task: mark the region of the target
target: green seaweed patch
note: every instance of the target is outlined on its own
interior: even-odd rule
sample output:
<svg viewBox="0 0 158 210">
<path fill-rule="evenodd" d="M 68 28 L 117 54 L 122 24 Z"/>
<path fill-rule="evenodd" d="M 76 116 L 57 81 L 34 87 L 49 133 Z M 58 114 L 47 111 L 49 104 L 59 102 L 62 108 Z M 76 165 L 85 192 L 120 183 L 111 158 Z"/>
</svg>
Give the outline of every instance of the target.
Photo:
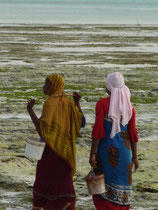
<svg viewBox="0 0 158 210">
<path fill-rule="evenodd" d="M 9 145 L 5 142 L 0 142 L 0 149 L 8 149 Z"/>
<path fill-rule="evenodd" d="M 157 103 L 158 102 L 158 98 L 150 97 L 146 98 L 148 97 L 138 97 L 132 96 L 131 99 L 132 103 L 136 103 L 145 104 Z"/>
<path fill-rule="evenodd" d="M 154 193 L 158 193 L 158 184 L 154 183 L 156 184 L 151 183 L 147 186 L 145 186 L 141 184 L 139 184 L 135 187 L 135 191 L 136 190 L 140 192 L 147 192 Z"/>
<path fill-rule="evenodd" d="M 23 199 L 21 200 L 25 203 L 32 203 L 32 192 L 31 192 Z"/>
<path fill-rule="evenodd" d="M 29 185 L 23 182 L 24 183 L 17 183 L 13 182 L 7 183 L 4 181 L 0 181 L 1 186 L 2 188 L 10 190 L 11 189 L 14 191 L 19 192 L 23 191 L 27 191 L 30 187 Z"/>
<path fill-rule="evenodd" d="M 38 89 L 33 91 L 27 92 L 16 92 L 12 93 L 11 91 L 6 93 L 7 92 L 2 92 L 0 93 L 0 97 L 6 97 L 7 99 L 7 103 L 9 103 L 7 104 L 12 103 L 12 101 L 17 101 L 15 100 L 20 99 L 27 100 L 33 97 L 34 98 L 44 98 L 44 95 L 41 89 L 41 88 Z"/>
<path fill-rule="evenodd" d="M 0 67 L 0 72 L 6 72 L 10 71 L 10 66 L 6 66 L 4 67 Z"/>
<path fill-rule="evenodd" d="M 81 90 L 82 89 L 82 85 L 76 84 L 77 85 L 70 84 L 72 85 L 66 85 L 65 87 L 66 91 L 67 89 L 72 90 Z"/>
</svg>

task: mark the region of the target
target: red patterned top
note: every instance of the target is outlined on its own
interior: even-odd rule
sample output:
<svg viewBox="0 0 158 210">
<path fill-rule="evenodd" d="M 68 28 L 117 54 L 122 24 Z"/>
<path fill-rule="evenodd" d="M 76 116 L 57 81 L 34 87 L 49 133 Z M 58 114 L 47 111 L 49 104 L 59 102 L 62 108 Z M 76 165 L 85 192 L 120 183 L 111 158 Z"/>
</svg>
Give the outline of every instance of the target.
<svg viewBox="0 0 158 210">
<path fill-rule="evenodd" d="M 104 138 L 106 137 L 106 135 L 104 127 L 104 115 L 107 114 L 108 114 L 110 102 L 110 97 L 106 98 L 104 98 L 98 101 L 96 105 L 96 110 L 95 123 L 93 127 L 92 137 L 93 139 Z M 134 142 L 138 142 L 138 136 L 136 126 L 135 120 L 136 116 L 134 108 L 133 107 L 132 113 L 133 111 L 132 116 L 128 124 L 128 133 L 130 141 Z"/>
</svg>

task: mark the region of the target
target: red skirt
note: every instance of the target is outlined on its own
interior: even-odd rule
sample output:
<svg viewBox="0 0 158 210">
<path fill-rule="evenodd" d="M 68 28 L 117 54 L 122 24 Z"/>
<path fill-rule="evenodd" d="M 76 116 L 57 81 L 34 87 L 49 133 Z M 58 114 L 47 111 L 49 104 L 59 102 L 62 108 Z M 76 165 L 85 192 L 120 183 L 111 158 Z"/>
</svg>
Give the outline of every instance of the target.
<svg viewBox="0 0 158 210">
<path fill-rule="evenodd" d="M 36 171 L 36 176 L 33 188 L 33 207 L 40 207 L 44 209 L 45 210 L 60 210 L 64 208 L 65 207 L 67 207 L 66 210 L 74 210 L 75 208 L 75 192 L 73 184 L 73 182 L 71 174 L 71 170 L 67 163 L 61 158 L 54 153 L 49 147 L 50 146 L 46 146 L 41 160 L 38 161 Z"/>
<path fill-rule="evenodd" d="M 121 206 L 110 202 L 104 199 L 100 196 L 98 196 L 94 195 L 93 197 L 93 201 L 95 206 L 97 209 L 98 210 L 129 210 L 130 208 L 130 206 Z"/>
</svg>

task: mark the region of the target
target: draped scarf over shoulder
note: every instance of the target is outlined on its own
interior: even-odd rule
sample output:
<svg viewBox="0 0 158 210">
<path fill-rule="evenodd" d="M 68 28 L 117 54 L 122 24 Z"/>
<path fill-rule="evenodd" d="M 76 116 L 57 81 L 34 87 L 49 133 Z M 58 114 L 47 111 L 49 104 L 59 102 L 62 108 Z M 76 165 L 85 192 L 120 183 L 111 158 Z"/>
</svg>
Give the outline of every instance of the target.
<svg viewBox="0 0 158 210">
<path fill-rule="evenodd" d="M 120 123 L 124 126 L 128 123 L 132 116 L 132 107 L 133 109 L 130 99 L 130 95 L 131 97 L 130 91 L 124 82 L 124 79 L 121 73 L 117 72 L 110 74 L 107 77 L 106 82 L 106 86 L 107 88 L 110 92 L 110 105 L 109 110 L 108 117 L 112 119 L 113 121 L 112 129 L 110 137 L 113 138 L 115 135 L 116 134 L 120 132 Z"/>
<path fill-rule="evenodd" d="M 51 83 L 51 87 L 49 91 L 49 98 L 45 102 L 43 106 L 42 114 L 40 118 L 40 126 L 41 134 L 43 138 L 53 151 L 67 162 L 71 168 L 72 176 L 74 175 L 76 168 L 76 151 L 75 146 L 76 140 L 79 134 L 82 119 L 82 115 L 79 111 L 77 106 L 76 106 L 74 101 L 68 98 L 64 93 L 64 80 L 59 74 L 53 74 L 47 77 Z"/>
</svg>

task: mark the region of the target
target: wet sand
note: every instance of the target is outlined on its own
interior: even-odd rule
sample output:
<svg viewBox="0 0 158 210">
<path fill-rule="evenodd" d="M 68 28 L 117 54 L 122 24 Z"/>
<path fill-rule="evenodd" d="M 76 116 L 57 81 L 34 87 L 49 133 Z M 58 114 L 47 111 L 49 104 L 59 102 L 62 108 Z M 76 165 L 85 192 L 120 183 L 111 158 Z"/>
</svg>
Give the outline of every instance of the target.
<svg viewBox="0 0 158 210">
<path fill-rule="evenodd" d="M 91 199 L 88 195 L 84 179 L 90 168 L 88 163 L 91 140 L 91 127 L 94 123 L 95 109 L 96 102 L 101 98 L 107 96 L 105 92 L 105 78 L 107 74 L 116 71 L 120 71 L 125 77 L 126 83 L 131 90 L 133 103 L 137 114 L 137 126 L 140 140 L 139 149 L 140 170 L 133 174 L 133 178 L 134 194 L 133 198 L 132 209 L 158 209 L 157 199 L 158 199 L 158 169 L 157 153 L 158 141 L 157 118 L 158 90 L 157 86 L 158 82 L 158 26 L 145 26 L 123 25 L 117 26 L 109 25 L 12 25 L 8 26 L 0 25 L 0 77 L 1 81 L 0 85 L 1 89 L 0 98 L 1 103 L 0 114 L 0 150 L 1 154 L 0 161 L 0 208 L 5 209 L 29 209 L 31 204 L 31 194 L 36 162 L 30 161 L 24 157 L 24 153 L 25 143 L 27 139 L 38 137 L 28 116 L 26 110 L 26 106 L 27 100 L 31 97 L 42 98 L 35 107 L 35 111 L 40 115 L 44 98 L 42 92 L 42 87 L 46 76 L 53 72 L 61 73 L 64 77 L 66 82 L 66 93 L 71 93 L 78 90 L 82 96 L 81 104 L 87 120 L 87 125 L 81 132 L 81 136 L 77 142 L 77 156 L 78 168 L 74 178 L 77 197 L 77 209 L 94 209 Z"/>
</svg>

